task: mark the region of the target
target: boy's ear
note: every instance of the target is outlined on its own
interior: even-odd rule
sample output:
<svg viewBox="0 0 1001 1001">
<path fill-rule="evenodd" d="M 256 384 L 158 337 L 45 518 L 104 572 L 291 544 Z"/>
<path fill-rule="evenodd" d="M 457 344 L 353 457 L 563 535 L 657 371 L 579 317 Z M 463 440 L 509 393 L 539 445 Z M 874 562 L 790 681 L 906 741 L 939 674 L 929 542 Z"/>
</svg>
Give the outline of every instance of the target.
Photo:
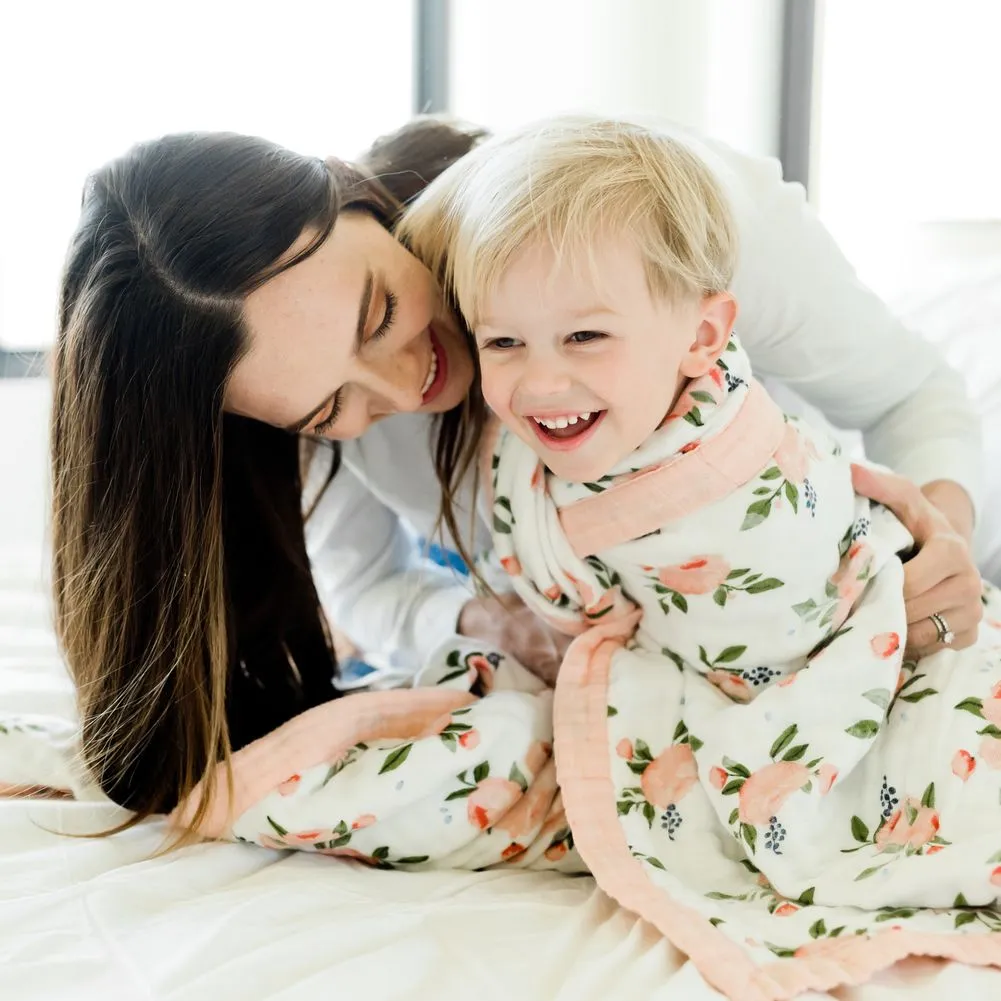
<svg viewBox="0 0 1001 1001">
<path fill-rule="evenodd" d="M 728 291 L 704 297 L 698 304 L 697 326 L 695 339 L 683 359 L 680 369 L 682 375 L 690 379 L 705 375 L 710 371 L 724 350 L 732 332 L 737 314 L 737 303 Z"/>
</svg>

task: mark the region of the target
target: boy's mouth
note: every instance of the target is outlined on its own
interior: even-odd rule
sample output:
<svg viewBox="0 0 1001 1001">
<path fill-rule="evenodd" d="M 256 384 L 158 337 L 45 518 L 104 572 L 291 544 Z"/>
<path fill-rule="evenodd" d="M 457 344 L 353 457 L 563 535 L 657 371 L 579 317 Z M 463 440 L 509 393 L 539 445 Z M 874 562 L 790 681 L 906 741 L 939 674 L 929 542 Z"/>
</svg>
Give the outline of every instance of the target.
<svg viewBox="0 0 1001 1001">
<path fill-rule="evenodd" d="M 538 417 L 534 416 L 527 418 L 538 438 L 548 447 L 558 450 L 569 450 L 577 447 L 589 438 L 604 416 L 606 411 L 602 410 L 572 414 L 566 414 L 554 417 Z"/>
</svg>

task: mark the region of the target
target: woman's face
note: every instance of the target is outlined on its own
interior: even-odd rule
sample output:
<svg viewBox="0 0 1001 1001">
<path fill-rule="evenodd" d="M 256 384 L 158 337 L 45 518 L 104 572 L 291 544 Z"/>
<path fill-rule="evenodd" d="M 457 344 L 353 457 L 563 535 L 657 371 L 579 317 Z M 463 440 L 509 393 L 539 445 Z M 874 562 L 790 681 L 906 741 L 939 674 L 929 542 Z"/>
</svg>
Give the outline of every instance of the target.
<svg viewBox="0 0 1001 1001">
<path fill-rule="evenodd" d="M 441 413 L 458 405 L 468 392 L 473 376 L 472 358 L 461 330 L 444 308 L 428 270 L 370 215 L 354 210 L 340 215 L 329 238 L 311 255 L 249 294 L 244 313 L 250 348 L 237 365 L 226 388 L 226 410 L 290 430 L 341 440 L 359 437 L 374 421 L 401 412 Z M 290 256 L 308 244 L 311 234 L 305 232 L 291 249 Z"/>
</svg>

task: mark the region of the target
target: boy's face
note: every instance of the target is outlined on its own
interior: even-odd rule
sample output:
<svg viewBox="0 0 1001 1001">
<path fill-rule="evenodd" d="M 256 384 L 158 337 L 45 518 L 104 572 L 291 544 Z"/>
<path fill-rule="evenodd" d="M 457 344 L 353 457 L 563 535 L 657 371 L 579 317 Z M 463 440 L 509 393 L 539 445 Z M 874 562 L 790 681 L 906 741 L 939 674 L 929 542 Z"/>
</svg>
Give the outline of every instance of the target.
<svg viewBox="0 0 1001 1001">
<path fill-rule="evenodd" d="M 649 291 L 639 250 L 630 239 L 611 236 L 593 247 L 591 267 L 569 268 L 546 243 L 529 244 L 515 259 L 483 306 L 483 319 L 475 329 L 485 400 L 503 423 L 529 444 L 556 477 L 577 482 L 595 482 L 645 441 L 663 421 L 687 381 L 710 370 L 729 336 L 735 308 L 730 295 L 672 302 Z"/>
</svg>

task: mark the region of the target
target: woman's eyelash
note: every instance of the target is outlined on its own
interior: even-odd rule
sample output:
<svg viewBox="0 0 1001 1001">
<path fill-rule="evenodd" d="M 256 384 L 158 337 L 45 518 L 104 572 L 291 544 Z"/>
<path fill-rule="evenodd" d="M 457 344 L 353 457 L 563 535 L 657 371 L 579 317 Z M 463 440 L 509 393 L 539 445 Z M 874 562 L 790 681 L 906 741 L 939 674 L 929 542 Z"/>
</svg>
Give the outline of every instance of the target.
<svg viewBox="0 0 1001 1001">
<path fill-rule="evenodd" d="M 391 290 L 385 289 L 385 309 L 383 318 L 381 323 L 371 336 L 369 340 L 374 340 L 382 337 L 388 332 L 394 320 L 396 314 L 398 303 L 398 298 Z"/>
<path fill-rule="evenodd" d="M 313 431 L 314 434 L 321 435 L 331 428 L 340 414 L 342 393 L 338 391 L 334 398 L 330 414 L 322 421 L 314 426 Z"/>
<path fill-rule="evenodd" d="M 385 309 L 383 318 L 378 328 L 374 331 L 368 340 L 373 340 L 383 337 L 389 330 L 394 320 L 398 304 L 398 299 L 394 292 L 387 289 L 385 293 Z M 342 391 L 338 391 L 334 398 L 330 414 L 325 419 L 314 426 L 313 434 L 321 435 L 330 430 L 338 418 L 341 410 Z"/>
</svg>

